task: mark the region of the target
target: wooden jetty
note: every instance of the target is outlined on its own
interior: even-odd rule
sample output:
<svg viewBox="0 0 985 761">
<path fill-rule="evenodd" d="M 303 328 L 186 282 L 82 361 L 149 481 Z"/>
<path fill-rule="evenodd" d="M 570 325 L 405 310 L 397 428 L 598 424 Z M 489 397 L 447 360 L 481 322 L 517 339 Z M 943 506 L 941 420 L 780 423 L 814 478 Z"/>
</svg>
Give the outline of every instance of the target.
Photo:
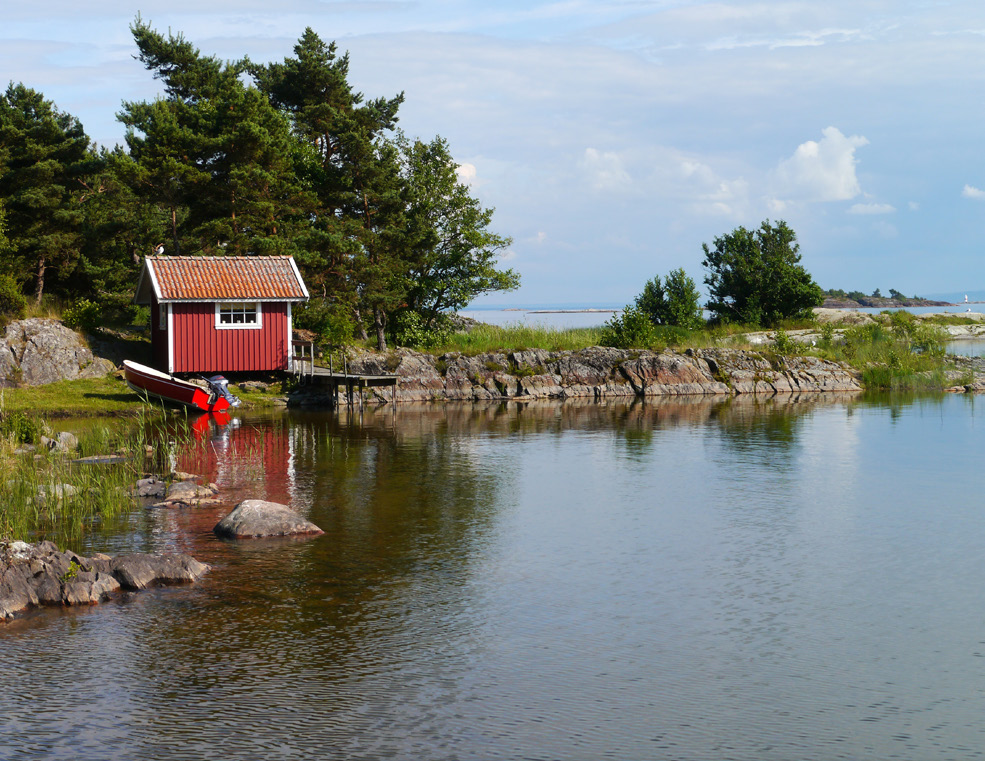
<svg viewBox="0 0 985 761">
<path fill-rule="evenodd" d="M 344 353 L 341 373 L 335 368 L 331 352 L 329 356 L 329 367 L 317 366 L 314 361 L 314 346 L 311 342 L 292 341 L 292 372 L 302 381 L 329 387 L 333 407 L 339 407 L 339 388 L 344 389 L 343 397 L 351 407 L 355 403 L 362 404 L 363 389 L 370 387 L 391 387 L 391 402 L 396 403 L 398 376 L 394 374 L 378 375 L 371 375 L 352 373 L 348 371 L 347 363 Z"/>
</svg>

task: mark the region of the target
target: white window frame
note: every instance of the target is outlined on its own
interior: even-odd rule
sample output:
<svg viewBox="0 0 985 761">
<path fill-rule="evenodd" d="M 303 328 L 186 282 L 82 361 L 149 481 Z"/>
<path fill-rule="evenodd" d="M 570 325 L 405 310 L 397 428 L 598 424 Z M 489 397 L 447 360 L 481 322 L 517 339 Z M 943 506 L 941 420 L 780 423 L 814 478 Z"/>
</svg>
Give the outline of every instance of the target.
<svg viewBox="0 0 985 761">
<path fill-rule="evenodd" d="M 220 330 L 233 329 L 247 330 L 252 329 L 262 329 L 262 307 L 261 302 L 255 301 L 245 301 L 241 302 L 216 302 L 215 307 L 215 327 Z M 255 312 L 256 321 L 252 323 L 225 323 L 221 321 L 222 307 L 231 308 L 240 308 L 245 316 L 248 307 L 252 307 Z M 227 311 L 227 315 L 232 313 Z"/>
</svg>

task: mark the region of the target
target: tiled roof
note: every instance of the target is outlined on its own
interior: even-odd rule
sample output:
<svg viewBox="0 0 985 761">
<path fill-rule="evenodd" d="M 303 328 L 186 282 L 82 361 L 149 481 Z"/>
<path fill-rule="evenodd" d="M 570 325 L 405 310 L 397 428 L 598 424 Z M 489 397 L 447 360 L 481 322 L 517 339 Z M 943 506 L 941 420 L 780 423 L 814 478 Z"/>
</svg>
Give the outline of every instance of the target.
<svg viewBox="0 0 985 761">
<path fill-rule="evenodd" d="M 147 257 L 146 262 L 155 282 L 159 300 L 163 301 L 180 300 L 305 300 L 308 295 L 290 256 L 266 257 L 244 257 L 238 256 L 216 257 L 162 257 Z"/>
</svg>

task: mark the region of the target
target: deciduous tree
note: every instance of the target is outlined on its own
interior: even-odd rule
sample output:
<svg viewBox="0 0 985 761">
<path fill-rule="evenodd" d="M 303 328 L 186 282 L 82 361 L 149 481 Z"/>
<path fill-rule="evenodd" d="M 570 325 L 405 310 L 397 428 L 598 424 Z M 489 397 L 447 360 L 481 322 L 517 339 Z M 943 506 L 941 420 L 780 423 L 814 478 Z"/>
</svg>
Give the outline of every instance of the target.
<svg viewBox="0 0 985 761">
<path fill-rule="evenodd" d="M 410 288 L 406 300 L 407 309 L 418 313 L 425 328 L 429 328 L 442 312 L 461 309 L 482 293 L 513 290 L 519 286 L 519 275 L 512 270 L 497 270 L 501 252 L 508 248 L 512 240 L 490 231 L 494 209 L 484 209 L 457 175 L 458 166 L 444 138 L 436 137 L 430 142 L 399 140 L 411 199 L 408 215 L 410 242 L 408 255 Z"/>
<path fill-rule="evenodd" d="M 680 327 L 690 330 L 699 328 L 704 322 L 700 301 L 700 295 L 693 280 L 681 267 L 668 273 L 665 282 L 661 282 L 660 275 L 656 276 L 645 284 L 643 291 L 636 298 L 635 305 L 638 310 L 647 316 L 654 325 Z"/>
<path fill-rule="evenodd" d="M 714 248 L 703 243 L 705 276 L 710 298 L 707 306 L 718 320 L 756 325 L 772 326 L 784 319 L 810 316 L 812 307 L 822 304 L 822 291 L 802 265 L 794 231 L 782 219 L 774 226 L 766 219 L 758 230 L 753 231 L 740 227 L 728 234 L 714 239 Z"/>
</svg>

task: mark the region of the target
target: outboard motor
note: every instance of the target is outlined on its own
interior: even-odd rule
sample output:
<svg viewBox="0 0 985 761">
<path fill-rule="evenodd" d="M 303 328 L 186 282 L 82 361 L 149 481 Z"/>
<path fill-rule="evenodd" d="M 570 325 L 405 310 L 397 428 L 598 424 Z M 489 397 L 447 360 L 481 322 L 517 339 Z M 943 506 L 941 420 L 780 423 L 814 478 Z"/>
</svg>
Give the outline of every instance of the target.
<svg viewBox="0 0 985 761">
<path fill-rule="evenodd" d="M 241 404 L 241 400 L 231 393 L 228 389 L 228 381 L 223 375 L 215 375 L 205 379 L 212 393 L 216 398 L 221 397 L 225 398 L 229 403 L 231 407 L 237 407 Z"/>
</svg>

